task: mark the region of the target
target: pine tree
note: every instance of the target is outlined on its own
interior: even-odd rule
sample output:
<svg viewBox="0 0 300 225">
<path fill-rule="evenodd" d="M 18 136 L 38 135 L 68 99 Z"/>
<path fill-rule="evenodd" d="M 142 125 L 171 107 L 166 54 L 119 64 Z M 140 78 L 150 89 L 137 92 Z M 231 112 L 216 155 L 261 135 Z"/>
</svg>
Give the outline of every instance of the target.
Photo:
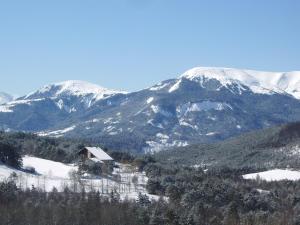
<svg viewBox="0 0 300 225">
<path fill-rule="evenodd" d="M 225 215 L 224 221 L 224 225 L 239 225 L 240 223 L 240 218 L 238 212 L 237 207 L 235 203 L 231 203 L 229 206 L 229 207 Z"/>
<path fill-rule="evenodd" d="M 21 167 L 22 163 L 22 159 L 21 156 L 17 150 L 11 145 L 7 143 L 1 142 L 0 143 L 0 162 L 1 162 L 7 165 L 18 168 Z"/>
<path fill-rule="evenodd" d="M 151 201 L 150 201 L 148 196 L 143 194 L 139 193 L 137 203 L 141 206 L 146 207 L 150 205 L 151 203 Z"/>
</svg>

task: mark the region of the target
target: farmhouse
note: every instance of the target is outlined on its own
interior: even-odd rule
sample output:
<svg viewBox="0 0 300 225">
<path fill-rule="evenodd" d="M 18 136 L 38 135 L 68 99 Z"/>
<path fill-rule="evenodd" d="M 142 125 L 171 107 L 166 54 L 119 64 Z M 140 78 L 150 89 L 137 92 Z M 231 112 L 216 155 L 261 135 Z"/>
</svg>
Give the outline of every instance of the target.
<svg viewBox="0 0 300 225">
<path fill-rule="evenodd" d="M 106 163 L 110 161 L 113 161 L 113 157 L 112 159 L 104 150 L 99 147 L 85 147 L 81 150 L 80 150 L 78 154 L 82 156 L 85 159 L 89 159 L 96 162 Z"/>
</svg>

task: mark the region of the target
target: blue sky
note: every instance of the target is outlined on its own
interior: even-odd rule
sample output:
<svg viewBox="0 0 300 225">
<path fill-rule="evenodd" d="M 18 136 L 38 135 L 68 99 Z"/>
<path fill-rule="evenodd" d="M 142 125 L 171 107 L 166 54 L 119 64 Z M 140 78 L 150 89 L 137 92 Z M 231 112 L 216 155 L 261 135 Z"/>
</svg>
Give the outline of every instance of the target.
<svg viewBox="0 0 300 225">
<path fill-rule="evenodd" d="M 176 77 L 186 70 L 196 66 L 221 66 L 273 71 L 281 71 L 300 70 L 300 1 L 294 0 L 154 0 L 54 0 L 48 1 L 20 0 L 0 1 L 0 91 L 21 95 L 36 89 L 44 84 L 71 79 L 76 79 L 89 81 L 105 87 L 132 91 L 147 87 L 165 79 Z"/>
</svg>

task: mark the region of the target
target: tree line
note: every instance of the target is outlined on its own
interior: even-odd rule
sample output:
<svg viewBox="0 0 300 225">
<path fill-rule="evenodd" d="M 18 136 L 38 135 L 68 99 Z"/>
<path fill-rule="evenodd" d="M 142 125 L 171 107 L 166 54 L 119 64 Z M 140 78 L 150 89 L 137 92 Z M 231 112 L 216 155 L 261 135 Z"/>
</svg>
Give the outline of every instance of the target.
<svg viewBox="0 0 300 225">
<path fill-rule="evenodd" d="M 243 180 L 242 175 L 254 170 L 251 168 L 239 168 L 235 169 L 226 167 L 220 168 L 214 168 L 207 170 L 197 168 L 178 166 L 172 166 L 155 162 L 148 164 L 145 169 L 149 179 L 147 184 L 147 188 L 150 194 L 164 195 L 168 197 L 168 202 L 162 211 L 157 210 L 157 217 L 161 224 L 214 225 L 294 225 L 300 225 L 300 181 L 296 182 L 289 181 L 273 182 L 266 182 L 260 179 L 254 180 Z M 172 216 L 171 223 L 169 217 L 170 213 Z"/>
<path fill-rule="evenodd" d="M 127 200 L 120 201 L 119 195 L 112 191 L 109 196 L 104 196 L 99 193 L 94 191 L 88 192 L 83 191 L 79 193 L 73 192 L 66 187 L 63 192 L 59 192 L 54 188 L 51 192 L 47 193 L 34 187 L 24 190 L 18 189 L 16 185 L 13 181 L 8 181 L 0 183 L 0 220 L 1 225 L 79 225 L 134 225 L 155 224 L 155 213 L 157 208 L 165 206 L 166 203 L 162 200 L 151 203 L 146 195 L 140 194 L 137 201 Z"/>
</svg>

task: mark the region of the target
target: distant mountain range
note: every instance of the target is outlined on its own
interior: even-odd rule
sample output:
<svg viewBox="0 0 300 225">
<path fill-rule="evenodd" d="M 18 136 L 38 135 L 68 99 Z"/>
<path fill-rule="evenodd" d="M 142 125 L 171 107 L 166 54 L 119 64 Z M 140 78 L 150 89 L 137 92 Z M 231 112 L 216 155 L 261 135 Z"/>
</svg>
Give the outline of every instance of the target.
<svg viewBox="0 0 300 225">
<path fill-rule="evenodd" d="M 300 72 L 275 73 L 227 68 L 216 68 L 198 67 L 187 71 L 177 78 L 164 81 L 151 87 L 135 92 L 128 93 L 106 89 L 96 85 L 81 81 L 69 81 L 48 85 L 32 93 L 0 106 L 0 129 L 8 131 L 18 131 L 35 132 L 42 136 L 84 138 L 99 142 L 109 148 L 141 152 L 151 152 L 169 148 L 199 143 L 210 143 L 223 140 L 249 131 L 300 120 Z"/>
</svg>

